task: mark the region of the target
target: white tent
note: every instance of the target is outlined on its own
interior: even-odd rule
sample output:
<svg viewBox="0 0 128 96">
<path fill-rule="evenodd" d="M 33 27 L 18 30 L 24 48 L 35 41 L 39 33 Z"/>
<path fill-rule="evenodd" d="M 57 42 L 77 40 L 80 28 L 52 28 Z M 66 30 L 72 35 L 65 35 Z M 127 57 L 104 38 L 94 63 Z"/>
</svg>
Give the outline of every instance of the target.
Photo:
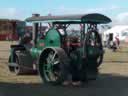
<svg viewBox="0 0 128 96">
<path fill-rule="evenodd" d="M 124 41 L 128 36 L 128 26 L 124 25 L 117 25 L 119 26 L 115 26 L 108 30 L 104 32 L 103 40 L 106 41 L 108 36 L 110 35 L 108 34 L 113 34 L 113 41 L 116 39 L 114 38 L 118 36 L 118 38 L 122 41 Z"/>
</svg>

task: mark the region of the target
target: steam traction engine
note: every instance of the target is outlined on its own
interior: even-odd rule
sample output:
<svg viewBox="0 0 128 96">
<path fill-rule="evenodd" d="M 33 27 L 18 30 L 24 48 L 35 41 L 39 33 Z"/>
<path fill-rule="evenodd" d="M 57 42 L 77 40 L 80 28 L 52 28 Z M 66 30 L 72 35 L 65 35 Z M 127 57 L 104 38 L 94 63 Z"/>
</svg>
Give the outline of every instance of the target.
<svg viewBox="0 0 128 96">
<path fill-rule="evenodd" d="M 33 24 L 33 30 L 32 37 L 33 38 L 25 36 L 23 40 L 22 39 L 20 44 L 16 45 L 11 45 L 11 51 L 9 59 L 9 67 L 10 71 L 18 75 L 23 74 L 31 73 L 37 71 L 40 75 L 44 82 L 56 82 L 60 81 L 61 83 L 65 77 L 65 73 L 69 71 L 72 66 L 71 65 L 76 64 L 80 71 L 77 73 L 81 78 L 83 81 L 92 79 L 96 79 L 98 72 L 98 68 L 102 62 L 103 58 L 103 50 L 101 37 L 98 32 L 98 28 L 97 25 L 100 24 L 105 24 L 111 22 L 111 20 L 107 17 L 101 14 L 93 13 L 91 14 L 79 15 L 57 16 L 40 16 L 37 14 L 33 16 L 26 19 L 27 22 L 32 22 Z M 71 35 L 69 36 L 67 29 L 71 24 L 79 25 L 81 29 L 78 33 L 81 34 L 77 36 Z M 42 23 L 47 23 L 49 26 L 49 30 L 46 32 L 41 32 L 40 28 Z"/>
</svg>

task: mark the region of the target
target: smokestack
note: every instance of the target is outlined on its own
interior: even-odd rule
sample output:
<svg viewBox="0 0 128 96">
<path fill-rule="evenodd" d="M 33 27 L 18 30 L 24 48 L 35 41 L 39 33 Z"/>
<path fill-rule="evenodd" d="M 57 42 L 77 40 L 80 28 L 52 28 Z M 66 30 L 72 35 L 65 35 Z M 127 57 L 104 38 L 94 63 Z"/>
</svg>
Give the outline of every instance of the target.
<svg viewBox="0 0 128 96">
<path fill-rule="evenodd" d="M 31 15 L 33 16 L 31 17 L 39 17 L 41 15 L 36 13 Z"/>
</svg>

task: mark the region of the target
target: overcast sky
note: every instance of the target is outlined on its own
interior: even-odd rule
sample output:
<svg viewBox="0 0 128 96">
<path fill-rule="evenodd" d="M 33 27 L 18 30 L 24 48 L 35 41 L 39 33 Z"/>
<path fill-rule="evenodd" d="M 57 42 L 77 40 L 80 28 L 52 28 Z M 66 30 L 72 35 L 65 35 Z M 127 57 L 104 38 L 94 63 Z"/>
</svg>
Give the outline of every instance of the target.
<svg viewBox="0 0 128 96">
<path fill-rule="evenodd" d="M 39 13 L 42 15 L 46 15 L 50 13 L 51 14 L 55 15 L 72 14 L 81 14 L 93 12 L 98 13 L 102 13 L 112 18 L 113 22 L 113 24 L 128 24 L 128 0 L 1 0 L 0 5 L 0 18 L 18 19 L 24 20 L 26 18 L 30 16 L 31 16 L 32 13 Z"/>
</svg>

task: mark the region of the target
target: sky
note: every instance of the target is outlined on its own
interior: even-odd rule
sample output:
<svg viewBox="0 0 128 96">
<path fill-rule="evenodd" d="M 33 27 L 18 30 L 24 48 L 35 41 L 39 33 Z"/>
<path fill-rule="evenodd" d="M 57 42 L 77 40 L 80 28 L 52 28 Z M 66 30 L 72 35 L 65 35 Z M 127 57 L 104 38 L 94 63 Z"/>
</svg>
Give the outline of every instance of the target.
<svg viewBox="0 0 128 96">
<path fill-rule="evenodd" d="M 113 24 L 128 24 L 128 18 L 127 20 L 128 14 L 128 8 L 127 3 L 128 5 L 128 0 L 0 0 L 1 1 L 0 6 L 0 18 L 4 18 L 15 19 L 25 20 L 25 18 L 29 17 L 34 13 L 38 13 L 42 15 L 46 15 L 50 14 L 55 15 L 74 14 L 78 14 L 93 13 L 100 13 L 104 14 L 108 16 L 113 19 Z"/>
</svg>

